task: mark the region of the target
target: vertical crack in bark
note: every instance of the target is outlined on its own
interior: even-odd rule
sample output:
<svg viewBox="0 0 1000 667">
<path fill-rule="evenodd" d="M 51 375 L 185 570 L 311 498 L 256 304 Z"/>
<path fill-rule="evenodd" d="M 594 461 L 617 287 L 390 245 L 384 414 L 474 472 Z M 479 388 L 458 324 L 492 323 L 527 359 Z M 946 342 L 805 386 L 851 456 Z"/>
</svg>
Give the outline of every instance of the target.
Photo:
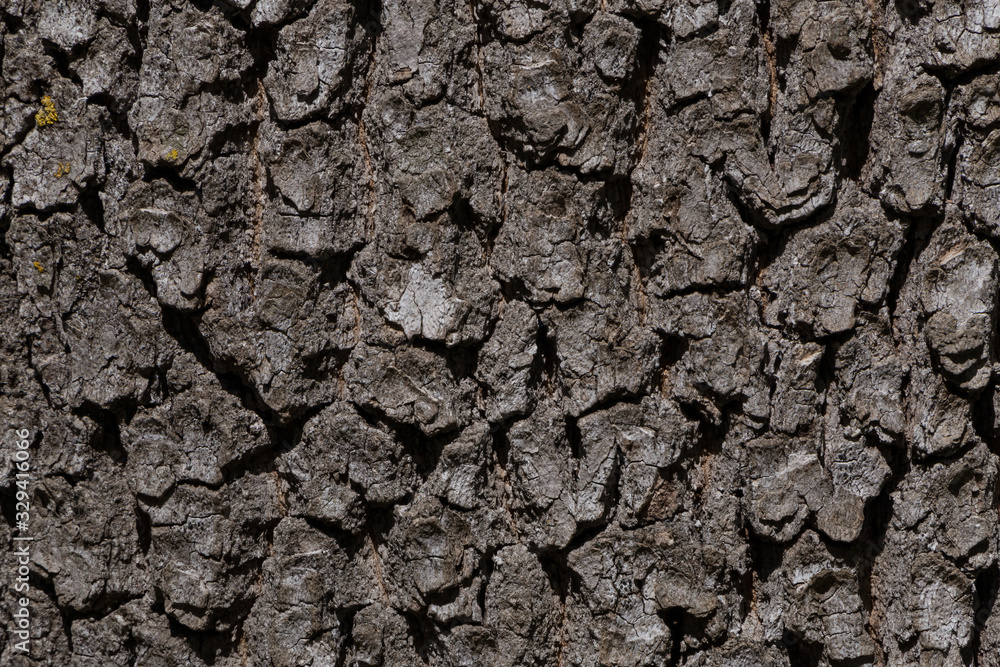
<svg viewBox="0 0 1000 667">
<path fill-rule="evenodd" d="M 566 631 L 567 619 L 567 606 L 565 598 L 560 598 L 560 612 L 561 614 L 559 632 L 559 646 L 557 656 L 557 667 L 563 667 L 564 661 L 564 657 L 567 645 Z"/>
<path fill-rule="evenodd" d="M 474 0 L 468 0 L 467 4 L 472 18 L 475 31 L 477 84 L 480 103 L 480 112 L 490 134 L 497 146 L 501 159 L 501 167 L 502 171 L 500 195 L 500 222 L 488 232 L 485 251 L 487 266 L 492 259 L 495 240 L 500 231 L 506 224 L 508 215 L 508 198 L 510 159 L 509 153 L 496 134 L 490 123 L 486 110 L 485 95 L 485 80 L 483 68 L 482 43 L 478 14 L 475 8 Z"/>
<path fill-rule="evenodd" d="M 277 491 L 277 495 L 280 517 L 288 517 L 288 507 L 287 498 L 282 485 L 282 478 L 279 470 L 276 467 L 273 471 Z"/>
<path fill-rule="evenodd" d="M 241 667 L 248 667 L 248 658 L 246 638 L 245 634 L 242 630 L 242 625 L 241 627 L 238 646 L 241 662 Z"/>
<path fill-rule="evenodd" d="M 467 0 L 467 6 L 471 15 L 475 34 L 476 56 L 476 69 L 478 77 L 478 95 L 480 102 L 480 112 L 486 119 L 485 96 L 485 80 L 483 67 L 482 42 L 480 27 L 480 18 L 475 6 L 475 0 Z"/>
<path fill-rule="evenodd" d="M 369 196 L 367 218 L 367 232 L 369 241 L 374 238 L 375 230 L 375 213 L 377 205 L 377 192 L 374 175 L 374 170 L 368 145 L 364 121 L 363 111 L 359 116 L 359 122 L 358 126 L 359 140 L 363 150 L 364 158 L 367 172 L 369 176 L 368 185 Z"/>
<path fill-rule="evenodd" d="M 567 634 L 567 622 L 568 618 L 567 601 L 571 589 L 570 571 L 565 550 L 554 552 L 537 552 L 538 561 L 546 575 L 551 589 L 551 593 L 558 598 L 560 611 L 559 630 L 559 644 L 557 650 L 556 663 L 557 667 L 564 666 L 566 649 L 568 645 Z"/>
<path fill-rule="evenodd" d="M 256 278 L 260 271 L 261 263 L 263 223 L 266 193 L 265 184 L 266 175 L 260 154 L 260 136 L 266 117 L 268 106 L 267 97 L 262 78 L 258 77 L 255 98 L 255 112 L 257 121 L 252 140 L 252 158 L 254 207 L 252 225 L 251 260 L 252 264 L 249 278 L 252 300 L 256 300 Z"/>
<path fill-rule="evenodd" d="M 522 540 L 518 530 L 516 520 L 509 503 L 509 496 L 511 491 L 506 472 L 507 457 L 506 452 L 506 434 L 501 432 L 495 432 L 492 439 L 493 445 L 491 449 L 493 454 L 493 465 L 494 471 L 500 483 L 500 500 L 514 537 L 518 544 L 522 544 Z M 498 444 L 498 437 L 504 439 Z"/>
<path fill-rule="evenodd" d="M 876 91 L 881 90 L 887 53 L 887 40 L 883 24 L 884 19 L 881 0 L 867 0 L 871 22 L 872 51 L 873 59 L 873 83 Z"/>
<path fill-rule="evenodd" d="M 498 130 L 491 121 L 486 109 L 485 94 L 486 87 L 483 60 L 483 50 L 482 27 L 480 23 L 480 17 L 475 4 L 476 0 L 467 0 L 467 4 L 472 19 L 475 32 L 476 56 L 476 72 L 478 80 L 478 89 L 481 108 L 480 112 L 494 141 L 503 157 L 504 169 L 504 190 L 506 194 L 507 170 L 510 163 L 508 150 Z M 504 222 L 506 219 L 506 207 L 503 208 Z"/>
<path fill-rule="evenodd" d="M 387 607 L 391 607 L 390 597 L 385 582 L 382 571 L 382 564 L 381 557 L 378 551 L 378 545 L 374 533 L 374 527 L 369 527 L 367 538 L 369 544 L 372 550 L 373 564 L 378 585 L 384 600 Z"/>
<path fill-rule="evenodd" d="M 764 52 L 768 70 L 768 105 L 761 119 L 761 133 L 765 147 L 768 151 L 769 156 L 773 161 L 773 152 L 770 148 L 771 144 L 771 126 L 778 107 L 779 86 L 777 64 L 777 55 L 770 22 L 770 0 L 761 0 L 757 4 L 758 25 L 761 39 L 764 47 Z"/>
<path fill-rule="evenodd" d="M 883 448 L 891 473 L 890 477 L 885 483 L 880 494 L 866 505 L 864 526 L 857 550 L 857 561 L 855 565 L 859 582 L 859 594 L 866 612 L 865 628 L 875 645 L 877 664 L 887 664 L 886 651 L 877 633 L 885 620 L 886 608 L 878 587 L 874 585 L 877 561 L 884 549 L 887 534 L 892 522 L 893 512 L 893 495 L 900 487 L 910 470 L 909 456 L 898 448 L 892 451 Z"/>
<path fill-rule="evenodd" d="M 642 35 L 637 53 L 640 60 L 639 75 L 645 79 L 640 92 L 642 107 L 638 141 L 639 149 L 635 158 L 635 165 L 639 164 L 645 155 L 649 138 L 649 126 L 652 115 L 652 106 L 655 99 L 654 83 L 661 54 L 661 29 L 656 23 L 652 27 L 642 26 Z"/>
<path fill-rule="evenodd" d="M 638 93 L 642 108 L 639 126 L 638 148 L 632 165 L 625 180 L 626 195 L 623 199 L 624 211 L 621 215 L 620 237 L 624 248 L 633 258 L 633 278 L 636 287 L 639 323 L 644 326 L 647 317 L 649 301 L 644 280 L 636 256 L 636 250 L 629 241 L 629 225 L 633 215 L 632 196 L 633 192 L 632 177 L 635 170 L 642 162 L 645 156 L 649 140 L 653 103 L 657 97 L 654 82 L 657 78 L 657 69 L 661 56 L 661 29 L 657 23 L 652 26 L 641 26 L 642 34 L 637 52 L 640 62 L 637 75 L 644 78 Z"/>
<path fill-rule="evenodd" d="M 500 198 L 500 219 L 499 223 L 494 230 L 490 233 L 487 244 L 487 255 L 486 259 L 487 264 L 492 260 L 495 239 L 499 232 L 507 224 L 509 202 L 508 198 L 509 182 L 509 165 L 510 157 L 507 151 L 501 148 L 501 154 L 502 174 Z M 505 299 L 505 294 L 500 296 Z"/>
<path fill-rule="evenodd" d="M 375 216 L 377 204 L 377 190 L 375 178 L 375 173 L 370 150 L 365 123 L 365 113 L 369 106 L 376 66 L 379 31 L 373 30 L 374 35 L 372 39 L 371 52 L 371 58 L 366 76 L 364 89 L 362 95 L 362 105 L 358 112 L 358 139 L 362 149 L 366 169 L 368 176 L 368 192 L 369 198 L 367 216 L 367 242 L 373 240 L 375 236 Z"/>
</svg>

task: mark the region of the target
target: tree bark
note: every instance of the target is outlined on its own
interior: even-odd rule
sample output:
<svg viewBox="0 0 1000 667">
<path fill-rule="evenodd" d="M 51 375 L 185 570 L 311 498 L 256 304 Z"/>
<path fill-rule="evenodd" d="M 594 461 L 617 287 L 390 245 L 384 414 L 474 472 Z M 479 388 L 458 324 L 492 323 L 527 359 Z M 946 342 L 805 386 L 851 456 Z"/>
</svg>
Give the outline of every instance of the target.
<svg viewBox="0 0 1000 667">
<path fill-rule="evenodd" d="M 0 609 L 0 664 L 324 667 L 354 665 L 1000 666 L 997 327 L 1000 233 L 1000 4 L 995 0 L 717 0 L 4 0 L 0 5 L 0 410 L 6 425 L 0 449 L 0 540 L 9 544 Z M 30 550 L 26 591 L 16 588 L 19 549 Z M 18 635 L 20 608 L 30 609 L 30 643 Z"/>
</svg>

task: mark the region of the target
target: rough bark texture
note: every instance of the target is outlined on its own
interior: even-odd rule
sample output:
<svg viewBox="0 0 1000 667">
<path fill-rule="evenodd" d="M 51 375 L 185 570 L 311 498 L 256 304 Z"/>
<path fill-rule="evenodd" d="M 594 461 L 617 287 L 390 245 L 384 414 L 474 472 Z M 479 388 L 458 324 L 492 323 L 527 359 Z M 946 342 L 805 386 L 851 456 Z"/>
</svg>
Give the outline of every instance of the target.
<svg viewBox="0 0 1000 667">
<path fill-rule="evenodd" d="M 32 431 L 32 654 L 18 657 L 12 647 L 9 590 L 0 604 L 0 664 L 175 666 L 506 665 L 1000 666 L 998 487 L 1000 404 L 997 326 L 1000 234 L 1000 2 L 990 0 L 5 0 L 0 1 L 0 411 L 7 426 L 0 468 L 0 541 L 15 534 L 13 428 Z"/>
</svg>

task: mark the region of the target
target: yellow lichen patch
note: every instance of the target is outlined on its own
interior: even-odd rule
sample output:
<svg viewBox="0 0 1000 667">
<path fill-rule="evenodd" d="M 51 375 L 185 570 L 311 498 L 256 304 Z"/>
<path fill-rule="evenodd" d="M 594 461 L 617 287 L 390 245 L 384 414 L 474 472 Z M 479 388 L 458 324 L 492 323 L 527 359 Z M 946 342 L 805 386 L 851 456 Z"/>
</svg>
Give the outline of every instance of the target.
<svg viewBox="0 0 1000 667">
<path fill-rule="evenodd" d="M 33 261 L 33 264 L 36 269 L 40 274 L 44 272 L 44 268 L 41 263 L 37 261 Z"/>
<path fill-rule="evenodd" d="M 58 116 L 55 105 L 50 96 L 46 95 L 41 98 L 42 107 L 35 115 L 37 127 L 43 127 L 51 125 L 58 121 Z"/>
<path fill-rule="evenodd" d="M 178 158 L 178 153 L 177 149 L 172 149 L 166 154 L 166 159 L 170 161 L 176 161 Z"/>
<path fill-rule="evenodd" d="M 60 178 L 69 174 L 70 172 L 70 163 L 58 163 L 58 166 L 55 175 L 56 178 Z"/>
</svg>

